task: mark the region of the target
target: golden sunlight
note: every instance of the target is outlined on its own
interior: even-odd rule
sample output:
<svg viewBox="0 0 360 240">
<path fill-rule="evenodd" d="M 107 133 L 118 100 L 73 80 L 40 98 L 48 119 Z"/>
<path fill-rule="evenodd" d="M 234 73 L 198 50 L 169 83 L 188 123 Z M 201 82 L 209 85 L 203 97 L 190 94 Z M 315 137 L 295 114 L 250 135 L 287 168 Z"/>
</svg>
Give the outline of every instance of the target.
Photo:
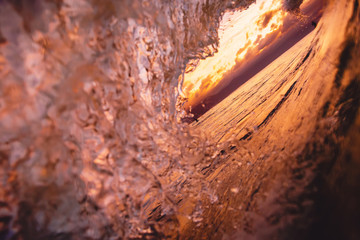
<svg viewBox="0 0 360 240">
<path fill-rule="evenodd" d="M 218 52 L 211 57 L 201 60 L 195 70 L 187 73 L 185 73 L 182 91 L 188 99 L 188 104 L 193 104 L 199 102 L 199 97 L 203 96 L 212 89 L 219 84 L 225 73 L 234 68 L 234 66 L 246 59 L 249 52 L 252 52 L 251 57 L 261 52 L 267 46 L 259 47 L 260 42 L 272 33 L 276 32 L 280 28 L 287 13 L 281 9 L 281 0 L 265 1 L 267 0 L 258 0 L 246 10 L 242 11 L 229 12 L 225 13 L 220 24 L 219 35 L 219 45 Z"/>
</svg>

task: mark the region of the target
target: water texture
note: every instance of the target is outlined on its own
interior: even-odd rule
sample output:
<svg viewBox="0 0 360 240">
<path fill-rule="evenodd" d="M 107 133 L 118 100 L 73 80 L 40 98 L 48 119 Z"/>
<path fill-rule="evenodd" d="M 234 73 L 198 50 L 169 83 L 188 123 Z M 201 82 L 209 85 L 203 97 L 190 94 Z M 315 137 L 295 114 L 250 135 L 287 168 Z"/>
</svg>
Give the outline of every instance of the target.
<svg viewBox="0 0 360 240">
<path fill-rule="evenodd" d="M 196 67 L 197 60 L 215 54 L 218 42 L 217 33 L 221 17 L 226 10 L 244 9 L 255 1 L 140 1 L 57 0 L 15 1 L 0 0 L 0 239 L 222 239 L 253 239 L 288 238 L 291 234 L 301 232 L 315 237 L 323 222 L 314 220 L 314 230 L 306 224 L 307 216 L 317 216 L 324 208 L 310 208 L 318 203 L 313 198 L 313 186 L 329 186 L 336 190 L 321 193 L 317 198 L 357 188 L 356 173 L 358 150 L 351 143 L 359 143 L 359 63 L 359 1 L 329 1 L 323 18 L 314 32 L 279 59 L 279 64 L 270 66 L 225 100 L 231 102 L 213 108 L 200 119 L 198 126 L 183 124 L 180 120 L 186 113 L 181 107 L 181 76 L 189 65 Z M 357 202 L 357 195 L 349 194 L 335 202 Z M 287 10 L 293 11 L 301 1 L 283 1 Z M 357 229 L 344 226 L 340 228 L 354 237 Z M 231 120 L 215 117 L 227 112 L 235 119 Z M 209 131 L 211 124 L 219 126 L 216 131 Z M 325 174 L 317 181 L 318 172 Z M 351 205 L 343 211 L 351 213 Z"/>
</svg>

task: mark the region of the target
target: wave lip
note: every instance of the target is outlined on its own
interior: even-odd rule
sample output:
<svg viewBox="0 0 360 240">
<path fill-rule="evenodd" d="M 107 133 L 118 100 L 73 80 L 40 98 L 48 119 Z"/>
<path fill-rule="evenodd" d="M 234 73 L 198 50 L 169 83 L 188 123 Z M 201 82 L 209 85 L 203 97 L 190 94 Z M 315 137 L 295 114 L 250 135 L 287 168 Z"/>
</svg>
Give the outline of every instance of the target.
<svg viewBox="0 0 360 240">
<path fill-rule="evenodd" d="M 185 113 L 178 103 L 178 80 L 188 63 L 196 65 L 197 59 L 208 57 L 217 50 L 219 21 L 224 11 L 230 9 L 244 9 L 255 1 L 165 1 L 55 1 L 36 0 L 32 1 L 0 1 L 0 144 L 0 239 L 73 239 L 200 238 L 242 237 L 265 236 L 288 225 L 298 208 L 292 208 L 291 201 L 301 199 L 311 187 L 344 187 L 339 179 L 328 174 L 356 177 L 356 150 L 351 146 L 360 141 L 356 135 L 358 110 L 358 62 L 358 1 L 332 1 L 317 27 L 310 56 L 306 57 L 306 51 L 299 55 L 303 63 L 293 74 L 300 80 L 289 84 L 278 82 L 270 89 L 283 89 L 286 96 L 274 113 L 266 116 L 257 128 L 253 128 L 251 137 L 239 141 L 239 137 L 223 142 L 177 120 Z M 277 213 L 269 211 L 277 200 L 288 200 Z M 317 171 L 331 180 L 315 182 Z M 341 46 L 345 39 L 355 39 L 348 49 Z M 333 196 L 334 192 L 322 191 L 320 197 Z M 284 1 L 292 9 L 299 1 Z M 344 173 L 340 171 L 342 164 L 351 162 Z M 261 228 L 265 216 L 270 228 Z M 353 182 L 345 191 L 358 186 Z M 349 198 L 356 200 L 358 196 L 349 194 Z M 345 199 L 338 197 L 332 205 Z M 352 206 L 344 210 L 350 215 Z M 207 123 L 200 117 L 199 124 Z M 330 64 L 325 67 L 320 60 Z M 327 73 L 323 77 L 316 72 Z M 267 131 L 276 132 L 270 136 Z M 333 88 L 335 78 L 337 87 Z"/>
</svg>

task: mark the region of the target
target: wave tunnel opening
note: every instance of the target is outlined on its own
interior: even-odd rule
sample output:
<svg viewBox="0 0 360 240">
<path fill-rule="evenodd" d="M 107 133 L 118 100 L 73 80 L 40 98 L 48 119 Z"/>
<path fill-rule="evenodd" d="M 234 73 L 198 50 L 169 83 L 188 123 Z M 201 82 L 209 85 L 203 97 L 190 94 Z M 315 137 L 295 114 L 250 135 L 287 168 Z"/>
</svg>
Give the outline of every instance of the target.
<svg viewBox="0 0 360 240">
<path fill-rule="evenodd" d="M 167 1 L 65 0 L 49 1 L 3 0 L 0 4 L 0 239 L 296 239 L 358 239 L 360 235 L 360 94 L 360 12 L 358 0 L 243 0 L 231 1 L 201 0 L 191 1 L 175 0 Z"/>
</svg>

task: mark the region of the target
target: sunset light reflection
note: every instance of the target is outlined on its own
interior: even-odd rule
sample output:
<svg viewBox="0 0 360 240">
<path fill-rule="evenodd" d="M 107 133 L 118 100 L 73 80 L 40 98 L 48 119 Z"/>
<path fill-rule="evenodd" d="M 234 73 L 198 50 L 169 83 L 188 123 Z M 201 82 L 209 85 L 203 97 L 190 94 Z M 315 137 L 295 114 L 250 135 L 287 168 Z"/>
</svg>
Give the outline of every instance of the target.
<svg viewBox="0 0 360 240">
<path fill-rule="evenodd" d="M 201 60 L 195 70 L 185 74 L 182 91 L 187 98 L 190 105 L 199 101 L 199 97 L 203 96 L 210 90 L 219 84 L 224 75 L 230 71 L 237 65 L 244 61 L 250 56 L 255 56 L 268 46 L 260 42 L 270 35 L 277 32 L 280 34 L 279 30 L 287 13 L 282 10 L 281 0 L 265 1 L 267 0 L 259 0 L 244 11 L 226 12 L 224 15 L 219 27 L 219 45 L 218 52 L 211 57 Z M 277 38 L 276 33 L 275 36 L 270 36 Z"/>
</svg>

